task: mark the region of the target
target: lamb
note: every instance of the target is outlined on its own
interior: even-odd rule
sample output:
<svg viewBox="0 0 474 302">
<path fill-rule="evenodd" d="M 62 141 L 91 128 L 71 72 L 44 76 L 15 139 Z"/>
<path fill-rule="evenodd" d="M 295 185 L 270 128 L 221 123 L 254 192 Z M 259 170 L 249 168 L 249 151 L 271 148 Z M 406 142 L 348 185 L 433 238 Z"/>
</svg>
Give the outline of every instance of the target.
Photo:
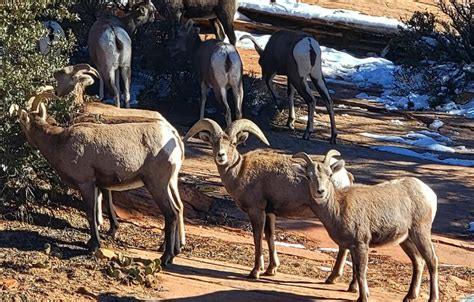
<svg viewBox="0 0 474 302">
<path fill-rule="evenodd" d="M 123 93 L 125 98 L 125 106 L 129 109 L 130 95 L 131 71 L 131 63 L 132 51 L 130 35 L 134 33 L 138 27 L 148 22 L 153 22 L 156 9 L 150 0 L 145 0 L 144 2 L 134 5 L 128 13 L 122 17 L 108 16 L 100 18 L 93 24 L 90 30 L 88 38 L 89 51 L 92 62 L 98 69 L 102 77 L 103 81 L 100 81 L 100 98 L 103 99 L 104 95 L 104 81 L 110 91 L 113 92 L 116 106 L 120 108 L 120 74 L 124 85 Z"/>
<path fill-rule="evenodd" d="M 172 263 L 174 256 L 180 252 L 181 235 L 185 235 L 178 222 L 181 202 L 178 189 L 178 173 L 184 160 L 184 146 L 176 130 L 167 123 L 160 121 L 145 123 L 105 124 L 81 123 L 65 128 L 50 125 L 46 120 L 46 107 L 41 103 L 37 111 L 28 113 L 23 109 L 20 114 L 20 123 L 29 143 L 40 150 L 65 183 L 79 190 L 86 205 L 91 238 L 87 245 L 91 251 L 97 250 L 100 246 L 97 224 L 97 187 L 119 191 L 137 188 L 144 186 L 149 190 L 165 218 L 165 251 L 161 258 L 164 265 Z"/>
<path fill-rule="evenodd" d="M 198 133 L 201 140 L 207 142 L 212 146 L 214 159 L 223 184 L 240 209 L 248 214 L 253 230 L 255 249 L 255 264 L 248 278 L 258 279 L 263 268 L 262 241 L 264 233 L 270 253 L 270 262 L 264 275 L 272 276 L 276 274 L 279 263 L 274 241 L 275 222 L 276 216 L 292 218 L 305 216 L 311 214 L 311 200 L 305 178 L 297 175 L 292 167 L 298 163 L 288 155 L 279 154 L 272 151 L 258 150 L 241 155 L 236 148 L 247 140 L 249 133 L 253 134 L 268 146 L 269 144 L 263 132 L 251 120 L 243 119 L 235 121 L 224 131 L 215 121 L 206 118 L 197 122 L 187 133 L 183 141 L 185 142 Z M 346 178 L 335 181 L 338 185 L 349 185 L 353 182 L 347 171 L 345 175 L 341 172 L 338 177 Z M 334 274 L 342 270 L 345 261 L 339 261 Z"/>
<path fill-rule="evenodd" d="M 236 44 L 236 37 L 233 22 L 235 13 L 236 14 L 238 6 L 238 0 L 170 0 L 168 3 L 172 9 L 176 11 L 178 19 L 182 19 L 181 17 L 192 19 L 208 19 L 214 29 L 217 39 L 223 41 L 225 38 L 225 34 L 227 35 L 231 44 L 235 46 Z"/>
<path fill-rule="evenodd" d="M 294 96 L 296 91 L 302 96 L 308 106 L 308 122 L 303 138 L 308 140 L 312 132 L 314 132 L 314 116 L 316 101 L 306 80 L 308 75 L 322 98 L 330 116 L 331 128 L 331 134 L 330 143 L 335 145 L 336 141 L 337 133 L 332 100 L 328 90 L 322 73 L 321 60 L 321 50 L 319 44 L 311 35 L 301 32 L 286 30 L 276 31 L 272 36 L 263 50 L 251 35 L 244 35 L 240 39 L 250 39 L 254 44 L 256 50 L 260 56 L 259 63 L 262 69 L 262 74 L 267 86 L 279 108 L 283 108 L 282 107 L 272 84 L 272 80 L 276 74 L 287 75 L 287 92 L 289 104 L 289 114 L 287 125 L 290 129 L 294 129 L 295 116 L 294 103 Z"/>
<path fill-rule="evenodd" d="M 439 297 L 437 268 L 438 260 L 431 239 L 431 227 L 436 214 L 437 204 L 437 197 L 433 190 L 419 179 L 412 177 L 402 178 L 370 186 L 357 185 L 341 189 L 336 189 L 330 180 L 330 176 L 344 166 L 343 159 L 331 165 L 329 159 L 335 155 L 341 155 L 337 150 L 331 150 L 327 154 L 323 162 L 313 162 L 306 153 L 295 154 L 294 158 L 304 159 L 306 163 L 301 166 L 295 168 L 298 174 L 303 175 L 307 178 L 306 184 L 309 188 L 312 208 L 319 213 L 320 220 L 326 228 L 331 238 L 339 245 L 340 249 L 349 249 L 353 263 L 353 270 L 359 286 L 359 301 L 367 301 L 369 294 L 366 278 L 369 248 L 387 244 L 399 244 L 411 260 L 413 268 L 413 275 L 409 290 L 403 301 L 409 301 L 418 297 L 424 264 L 423 259 L 427 264 L 430 276 L 430 296 L 429 301 L 437 301 Z"/>
<path fill-rule="evenodd" d="M 199 31 L 194 28 L 192 20 L 188 20 L 183 28 L 177 29 L 176 37 L 169 42 L 170 51 L 174 54 L 181 52 L 186 52 L 192 59 L 194 70 L 201 88 L 201 102 L 200 119 L 204 118 L 208 89 L 212 87 L 218 100 L 225 107 L 225 118 L 228 127 L 232 121 L 231 111 L 227 99 L 227 91 L 230 87 L 233 93 L 235 106 L 235 113 L 236 119 L 242 118 L 243 85 L 242 81 L 243 65 L 239 54 L 234 46 L 215 39 L 201 41 L 199 35 Z"/>
</svg>

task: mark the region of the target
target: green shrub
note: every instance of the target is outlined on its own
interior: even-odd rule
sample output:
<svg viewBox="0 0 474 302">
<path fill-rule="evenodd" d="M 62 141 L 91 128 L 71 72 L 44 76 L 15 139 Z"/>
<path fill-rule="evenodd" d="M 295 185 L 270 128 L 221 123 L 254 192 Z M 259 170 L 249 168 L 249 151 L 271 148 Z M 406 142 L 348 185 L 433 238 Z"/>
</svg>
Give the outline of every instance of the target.
<svg viewBox="0 0 474 302">
<path fill-rule="evenodd" d="M 0 54 L 1 58 L 0 95 L 0 181 L 2 206 L 12 201 L 24 204 L 36 200 L 49 200 L 51 195 L 60 188 L 59 178 L 38 151 L 29 146 L 16 118 L 8 115 L 8 110 L 11 104 L 15 103 L 24 108 L 28 94 L 42 85 L 53 84 L 52 72 L 56 69 L 69 64 L 69 57 L 74 47 L 75 39 L 71 32 L 66 32 L 66 38 L 52 43 L 50 52 L 46 55 L 40 54 L 36 49 L 38 40 L 47 33 L 40 20 L 55 20 L 59 22 L 67 19 L 71 20 L 75 17 L 67 11 L 73 1 L 67 0 L 62 1 L 25 1 L 3 4 L 0 11 Z M 49 114 L 56 118 L 61 122 L 67 121 L 72 107 L 65 101 L 50 107 Z"/>
</svg>

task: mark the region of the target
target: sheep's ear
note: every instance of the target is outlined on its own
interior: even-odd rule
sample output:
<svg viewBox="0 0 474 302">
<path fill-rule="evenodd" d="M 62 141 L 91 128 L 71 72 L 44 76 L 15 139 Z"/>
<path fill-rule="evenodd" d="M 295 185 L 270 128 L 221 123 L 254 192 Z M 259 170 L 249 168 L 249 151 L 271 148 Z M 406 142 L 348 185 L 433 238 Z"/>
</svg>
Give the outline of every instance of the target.
<svg viewBox="0 0 474 302">
<path fill-rule="evenodd" d="M 46 108 L 44 103 L 41 102 L 38 109 L 38 113 L 41 119 L 46 120 L 47 114 Z"/>
<path fill-rule="evenodd" d="M 212 143 L 210 133 L 205 131 L 199 133 L 199 138 L 203 141 L 204 141 L 208 143 Z"/>
<path fill-rule="evenodd" d="M 345 164 L 345 161 L 343 160 L 339 160 L 334 163 L 330 165 L 330 167 L 332 171 L 332 173 L 336 173 L 344 168 Z"/>
<path fill-rule="evenodd" d="M 236 144 L 235 142 L 236 146 L 237 146 L 243 143 L 245 143 L 249 136 L 249 133 L 247 132 L 241 132 L 237 135 Z"/>
<path fill-rule="evenodd" d="M 307 167 L 305 165 L 301 164 L 294 163 L 293 165 L 292 163 L 292 168 L 295 173 L 299 176 L 301 176 L 305 178 L 307 178 Z"/>
<path fill-rule="evenodd" d="M 22 109 L 20 113 L 20 122 L 25 125 L 29 123 L 30 121 L 28 114 L 25 110 Z"/>
</svg>

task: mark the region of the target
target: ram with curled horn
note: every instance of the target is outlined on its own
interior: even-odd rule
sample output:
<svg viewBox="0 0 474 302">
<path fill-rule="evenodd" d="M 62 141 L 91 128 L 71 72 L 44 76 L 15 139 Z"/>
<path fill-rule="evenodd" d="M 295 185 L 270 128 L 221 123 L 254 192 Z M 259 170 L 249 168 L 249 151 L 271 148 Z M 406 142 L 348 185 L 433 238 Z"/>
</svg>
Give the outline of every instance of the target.
<svg viewBox="0 0 474 302">
<path fill-rule="evenodd" d="M 255 249 L 255 264 L 248 278 L 259 278 L 263 268 L 262 242 L 264 233 L 270 252 L 270 262 L 264 274 L 270 276 L 275 275 L 280 264 L 275 247 L 274 237 L 276 217 L 298 218 L 303 217 L 315 217 L 313 210 L 306 179 L 295 171 L 305 166 L 299 161 L 292 159 L 290 155 L 281 154 L 268 150 L 256 150 L 241 155 L 236 146 L 245 142 L 250 133 L 254 135 L 267 145 L 269 145 L 267 138 L 257 125 L 250 120 L 242 119 L 235 121 L 224 131 L 215 121 L 208 119 L 201 119 L 189 130 L 184 139 L 185 142 L 196 135 L 202 140 L 212 145 L 214 159 L 223 184 L 239 208 L 247 214 L 252 225 Z M 348 173 L 344 168 L 345 175 L 334 175 L 340 179 L 333 180 L 341 186 L 352 185 Z M 341 274 L 344 261 L 340 261 L 328 280 L 331 284 Z"/>
</svg>

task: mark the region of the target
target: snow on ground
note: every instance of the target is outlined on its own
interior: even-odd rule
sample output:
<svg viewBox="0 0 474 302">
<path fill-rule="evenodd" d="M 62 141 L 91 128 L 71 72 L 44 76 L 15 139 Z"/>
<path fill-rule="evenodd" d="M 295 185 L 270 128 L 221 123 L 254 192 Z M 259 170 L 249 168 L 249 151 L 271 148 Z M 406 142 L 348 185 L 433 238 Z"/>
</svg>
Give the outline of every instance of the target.
<svg viewBox="0 0 474 302">
<path fill-rule="evenodd" d="M 470 160 L 454 158 L 440 158 L 440 155 L 432 153 L 427 152 L 423 153 L 419 153 L 409 149 L 399 147 L 391 146 L 370 146 L 370 148 L 375 150 L 392 153 L 431 161 L 443 164 L 452 165 L 465 166 L 470 167 L 474 167 L 474 160 Z"/>
<path fill-rule="evenodd" d="M 434 151 L 451 153 L 455 153 L 460 150 L 464 151 L 467 149 L 463 146 L 450 147 L 446 145 L 452 143 L 451 139 L 442 135 L 438 133 L 425 130 L 416 132 L 411 131 L 402 137 L 401 136 L 385 135 L 376 134 L 368 133 L 361 133 L 361 135 L 383 141 L 393 142 L 407 145 L 419 147 Z"/>
<path fill-rule="evenodd" d="M 472 232 L 474 232 L 474 222 L 470 222 L 469 225 L 469 229 L 468 227 L 467 231 Z"/>
<path fill-rule="evenodd" d="M 329 9 L 314 5 L 302 3 L 298 3 L 294 0 L 278 0 L 276 5 L 271 5 L 268 0 L 239 0 L 239 6 L 241 7 L 269 12 L 273 14 L 290 15 L 309 19 L 314 18 L 323 19 L 329 22 L 339 22 L 367 28 L 371 28 L 379 30 L 384 29 L 391 32 L 399 32 L 398 26 L 405 26 L 401 22 L 395 19 L 384 17 L 380 17 L 365 15 L 357 11 L 338 9 Z"/>
<path fill-rule="evenodd" d="M 357 95 L 356 98 L 382 103 L 387 110 L 395 111 L 400 110 L 432 110 L 429 105 L 429 96 L 411 92 L 405 95 L 400 95 L 396 88 L 399 86 L 396 82 L 395 73 L 402 71 L 401 67 L 386 59 L 377 57 L 358 58 L 346 52 L 333 49 L 325 46 L 321 46 L 322 54 L 322 63 L 323 73 L 326 79 L 330 83 L 350 83 L 362 90 L 370 88 L 383 88 L 383 93 L 379 96 L 371 96 L 364 92 Z M 440 111 L 455 115 L 463 115 L 469 118 L 474 118 L 474 99 L 464 105 L 458 105 L 452 102 L 436 109 Z M 251 34 L 237 30 L 236 34 L 239 40 L 245 34 L 253 36 L 262 47 L 265 47 L 271 35 L 261 35 Z M 237 42 L 237 47 L 249 49 L 253 48 L 253 44 L 250 40 L 247 39 Z M 434 125 L 441 127 L 439 123 Z"/>
<path fill-rule="evenodd" d="M 295 248 L 301 249 L 305 249 L 305 246 L 301 244 L 285 243 L 286 242 L 275 241 L 275 245 L 280 246 Z"/>
</svg>

